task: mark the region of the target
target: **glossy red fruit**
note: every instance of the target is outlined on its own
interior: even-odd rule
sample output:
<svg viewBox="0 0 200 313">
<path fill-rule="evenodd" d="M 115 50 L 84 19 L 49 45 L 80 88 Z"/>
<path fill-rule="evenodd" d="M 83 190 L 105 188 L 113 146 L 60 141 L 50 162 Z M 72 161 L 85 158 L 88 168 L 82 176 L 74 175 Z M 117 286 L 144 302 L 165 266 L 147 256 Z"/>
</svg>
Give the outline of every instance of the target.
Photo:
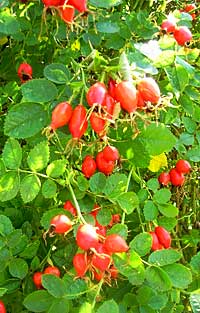
<svg viewBox="0 0 200 313">
<path fill-rule="evenodd" d="M 141 94 L 138 90 L 137 92 L 137 108 L 142 109 L 146 106 L 144 99 L 143 99 Z"/>
<path fill-rule="evenodd" d="M 165 186 L 167 186 L 170 182 L 170 174 L 166 172 L 162 172 L 158 177 L 158 179 L 159 183 Z"/>
<path fill-rule="evenodd" d="M 182 159 L 180 160 L 176 163 L 176 170 L 180 173 L 186 174 L 190 172 L 191 168 L 191 166 L 189 162 L 185 160 Z"/>
<path fill-rule="evenodd" d="M 192 34 L 189 29 L 185 26 L 180 26 L 182 27 L 177 28 L 174 33 L 174 37 L 178 44 L 182 46 L 183 46 L 192 39 Z"/>
<path fill-rule="evenodd" d="M 107 229 L 106 226 L 100 225 L 97 220 L 95 224 L 97 234 L 103 237 L 107 237 L 106 236 Z"/>
<path fill-rule="evenodd" d="M 155 229 L 155 232 L 161 245 L 163 245 L 166 249 L 170 247 L 171 245 L 171 237 L 168 231 L 162 227 L 161 226 L 157 226 Z"/>
<path fill-rule="evenodd" d="M 147 78 L 145 78 L 140 81 L 137 86 L 139 92 L 144 101 L 150 101 L 150 102 L 155 104 L 158 103 L 158 102 L 160 98 L 160 90 L 158 85 L 154 79 L 149 77 Z"/>
<path fill-rule="evenodd" d="M 128 251 L 129 248 L 126 242 L 120 235 L 116 234 L 112 234 L 106 237 L 104 245 L 106 249 L 109 253 L 117 253 L 124 252 Z"/>
<path fill-rule="evenodd" d="M 196 9 L 196 5 L 194 4 L 187 4 L 184 9 L 183 11 L 189 13 L 192 17 L 193 21 L 196 17 L 196 14 L 194 13 L 190 13 L 190 12 L 195 10 Z"/>
<path fill-rule="evenodd" d="M 78 253 L 74 255 L 73 260 L 73 265 L 76 272 L 77 277 L 83 277 L 86 273 L 88 269 L 88 262 L 87 255 L 84 253 Z"/>
<path fill-rule="evenodd" d="M 42 1 L 45 6 L 56 6 L 60 5 L 61 1 L 59 0 L 42 0 Z"/>
<path fill-rule="evenodd" d="M 111 119 L 113 118 L 113 114 L 116 102 L 115 101 L 113 97 L 112 97 L 108 94 L 106 94 L 103 104 L 104 108 L 107 118 Z"/>
<path fill-rule="evenodd" d="M 57 128 L 62 127 L 68 124 L 69 121 L 72 115 L 73 110 L 71 106 L 68 102 L 61 102 L 55 107 L 52 113 L 52 118 L 50 126 L 52 130 L 56 130 Z"/>
<path fill-rule="evenodd" d="M 68 211 L 74 216 L 78 215 L 77 214 L 76 208 L 74 206 L 71 202 L 70 200 L 67 200 L 64 204 L 63 208 Z"/>
<path fill-rule="evenodd" d="M 104 101 L 105 97 L 107 93 L 107 90 L 105 84 L 100 82 L 96 82 L 98 83 L 93 84 L 89 89 L 86 95 L 87 102 L 89 106 L 93 106 L 93 104 L 98 104 L 102 105 Z"/>
<path fill-rule="evenodd" d="M 96 157 L 96 162 L 98 170 L 106 175 L 108 175 L 112 174 L 112 173 L 114 169 L 115 163 L 113 161 L 109 161 L 105 160 L 104 155 L 103 157 L 103 153 L 102 151 L 98 153 Z"/>
<path fill-rule="evenodd" d="M 94 267 L 99 270 L 103 272 L 109 268 L 111 262 L 111 258 L 106 249 L 104 245 L 104 244 L 99 243 L 96 248 L 96 250 L 98 254 L 93 254 L 91 263 L 93 267 Z"/>
<path fill-rule="evenodd" d="M 161 25 L 161 29 L 165 30 L 168 33 L 173 33 L 175 31 L 176 27 L 176 22 L 174 18 L 170 18 L 170 16 L 168 19 L 164 20 L 163 21 Z"/>
<path fill-rule="evenodd" d="M 95 112 L 92 112 L 91 116 L 90 117 L 90 123 L 93 130 L 100 136 L 101 136 L 105 135 L 105 131 L 106 121 L 103 117 L 104 116 L 100 114 Z"/>
<path fill-rule="evenodd" d="M 133 82 L 125 81 L 121 81 L 115 88 L 115 97 L 118 102 L 120 102 L 121 108 L 130 113 L 134 112 L 137 108 L 137 91 L 135 87 L 132 83 Z"/>
<path fill-rule="evenodd" d="M 151 235 L 152 239 L 152 245 L 151 247 L 152 251 L 160 250 L 163 249 L 163 245 L 159 242 L 158 238 L 155 232 L 150 232 L 149 234 Z"/>
<path fill-rule="evenodd" d="M 87 119 L 87 112 L 84 106 L 80 104 L 78 105 L 77 105 L 73 111 L 71 118 L 68 125 L 69 126 L 69 130 L 72 135 L 72 136 L 74 139 L 78 139 L 82 137 L 87 129 L 88 124 Z"/>
<path fill-rule="evenodd" d="M 115 224 L 120 222 L 121 218 L 120 214 L 113 214 L 112 217 L 112 222 Z"/>
<path fill-rule="evenodd" d="M 116 81 L 111 78 L 110 78 L 108 82 L 108 93 L 114 100 L 115 98 L 115 89 L 117 84 Z"/>
<path fill-rule="evenodd" d="M 103 156 L 106 161 L 115 161 L 119 160 L 119 152 L 117 148 L 113 146 L 107 146 L 101 151 L 103 152 Z"/>
<path fill-rule="evenodd" d="M 37 289 L 41 289 L 42 287 L 42 277 L 43 273 L 41 272 L 36 272 L 33 274 L 33 278 L 32 278 L 35 285 Z"/>
<path fill-rule="evenodd" d="M 82 165 L 82 172 L 86 178 L 89 178 L 95 173 L 96 169 L 96 163 L 92 156 L 88 155 L 84 158 Z"/>
<path fill-rule="evenodd" d="M 6 313 L 6 308 L 4 302 L 0 300 L 0 313 Z"/>
<path fill-rule="evenodd" d="M 89 224 L 85 224 L 79 226 L 76 236 L 76 240 L 77 244 L 81 249 L 86 250 L 87 250 L 91 248 L 95 248 L 97 246 L 99 238 L 97 233 L 95 227 Z"/>
<path fill-rule="evenodd" d="M 103 279 L 105 273 L 100 271 L 97 272 L 96 270 L 93 271 L 94 279 L 98 281 L 99 281 Z"/>
<path fill-rule="evenodd" d="M 58 234 L 62 234 L 68 231 L 72 228 L 72 222 L 67 216 L 63 214 L 60 214 L 53 217 L 50 222 L 50 225 L 54 227 L 54 232 Z"/>
<path fill-rule="evenodd" d="M 87 0 L 70 0 L 66 3 L 69 5 L 75 6 L 73 7 L 79 11 L 79 12 L 83 12 L 87 11 Z"/>
<path fill-rule="evenodd" d="M 75 10 L 73 6 L 65 6 L 67 7 L 63 7 L 59 8 L 60 13 L 61 17 L 62 20 L 68 24 L 71 24 L 73 21 L 75 14 Z"/>
<path fill-rule="evenodd" d="M 21 63 L 18 68 L 17 74 L 18 72 L 18 77 L 19 77 L 22 83 L 24 83 L 29 80 L 32 79 L 32 73 L 33 73 L 31 65 L 27 63 Z"/>
<path fill-rule="evenodd" d="M 169 173 L 170 175 L 170 180 L 172 184 L 172 185 L 176 186 L 180 186 L 183 185 L 183 184 L 185 180 L 184 175 L 178 171 L 177 170 L 176 168 L 172 168 Z"/>
<path fill-rule="evenodd" d="M 50 274 L 55 276 L 60 277 L 60 270 L 55 266 L 49 266 L 45 268 L 44 273 L 45 274 Z"/>
</svg>

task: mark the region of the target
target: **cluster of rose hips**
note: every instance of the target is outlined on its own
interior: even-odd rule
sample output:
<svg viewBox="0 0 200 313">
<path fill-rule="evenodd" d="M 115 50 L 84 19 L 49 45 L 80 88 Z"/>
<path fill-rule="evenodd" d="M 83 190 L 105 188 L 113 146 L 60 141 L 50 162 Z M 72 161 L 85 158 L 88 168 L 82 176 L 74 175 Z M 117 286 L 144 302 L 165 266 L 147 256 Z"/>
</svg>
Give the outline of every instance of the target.
<svg viewBox="0 0 200 313">
<path fill-rule="evenodd" d="M 95 173 L 96 169 L 98 169 L 98 170 L 106 175 L 110 175 L 113 171 L 115 166 L 116 161 L 120 160 L 119 159 L 119 153 L 117 149 L 113 146 L 107 145 L 102 151 L 98 152 L 95 160 L 91 155 L 87 155 L 84 159 L 82 165 L 82 173 L 86 176 L 84 177 L 89 178 Z"/>
<path fill-rule="evenodd" d="M 51 7 L 53 7 L 57 9 L 59 13 L 62 20 L 68 24 L 70 24 L 73 22 L 75 15 L 75 10 L 76 10 L 82 13 L 87 11 L 87 0 L 42 0 L 42 1 L 46 8 Z"/>
<path fill-rule="evenodd" d="M 53 275 L 59 277 L 60 277 L 61 274 L 59 268 L 55 266 L 49 266 L 45 268 L 43 272 L 39 271 L 38 271 L 34 273 L 32 278 L 35 285 L 37 289 L 43 289 L 42 282 L 42 275 L 44 274 L 48 274 Z"/>
<path fill-rule="evenodd" d="M 196 14 L 194 13 L 196 9 L 197 9 L 195 4 L 193 3 L 191 4 L 187 4 L 184 8 L 180 10 L 180 12 L 184 12 L 190 14 L 193 20 L 195 20 L 196 16 Z"/>
<path fill-rule="evenodd" d="M 161 185 L 166 186 L 171 182 L 173 186 L 182 186 L 184 183 L 185 179 L 184 174 L 188 174 L 190 172 L 191 168 L 191 166 L 189 162 L 185 160 L 181 159 L 177 161 L 175 168 L 172 168 L 169 172 L 163 172 L 159 175 L 158 180 Z"/>
<path fill-rule="evenodd" d="M 154 251 L 163 249 L 167 249 L 170 248 L 171 244 L 171 237 L 169 233 L 164 227 L 158 226 L 156 226 L 154 232 L 149 232 L 152 238 L 152 244 L 151 249 Z"/>
<path fill-rule="evenodd" d="M 170 34 L 172 33 L 174 38 L 176 41 L 180 46 L 184 46 L 187 43 L 192 39 L 192 34 L 188 27 L 184 26 L 182 26 L 178 27 L 176 24 L 176 19 L 171 15 L 169 15 L 167 19 L 163 21 L 161 25 L 161 29 L 165 31 L 166 33 Z"/>
</svg>

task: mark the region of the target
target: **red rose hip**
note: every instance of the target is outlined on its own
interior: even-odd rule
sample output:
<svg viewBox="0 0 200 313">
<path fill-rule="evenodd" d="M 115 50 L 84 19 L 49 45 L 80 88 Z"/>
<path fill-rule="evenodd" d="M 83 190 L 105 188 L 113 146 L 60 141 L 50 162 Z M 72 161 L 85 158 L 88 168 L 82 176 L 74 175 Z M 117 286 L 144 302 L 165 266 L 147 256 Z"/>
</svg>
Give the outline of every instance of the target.
<svg viewBox="0 0 200 313">
<path fill-rule="evenodd" d="M 176 163 L 176 170 L 180 173 L 186 174 L 190 172 L 191 168 L 191 166 L 189 162 L 185 160 L 182 159 L 180 160 Z"/>
<path fill-rule="evenodd" d="M 160 243 L 161 244 L 167 249 L 168 248 L 171 246 L 171 237 L 168 231 L 162 227 L 161 226 L 157 226 L 155 229 L 155 232 L 157 236 Z"/>
<path fill-rule="evenodd" d="M 82 165 L 82 173 L 86 176 L 84 177 L 89 178 L 95 173 L 96 169 L 96 163 L 92 156 L 88 155 L 84 158 Z"/>
<path fill-rule="evenodd" d="M 163 185 L 163 186 L 167 186 L 169 184 L 170 180 L 170 174 L 166 172 L 162 172 L 158 177 L 158 179 L 159 183 Z"/>
<path fill-rule="evenodd" d="M 169 173 L 170 175 L 170 180 L 172 184 L 172 185 L 177 186 L 182 186 L 185 180 L 184 175 L 178 171 L 177 170 L 176 168 L 172 168 Z"/>
</svg>

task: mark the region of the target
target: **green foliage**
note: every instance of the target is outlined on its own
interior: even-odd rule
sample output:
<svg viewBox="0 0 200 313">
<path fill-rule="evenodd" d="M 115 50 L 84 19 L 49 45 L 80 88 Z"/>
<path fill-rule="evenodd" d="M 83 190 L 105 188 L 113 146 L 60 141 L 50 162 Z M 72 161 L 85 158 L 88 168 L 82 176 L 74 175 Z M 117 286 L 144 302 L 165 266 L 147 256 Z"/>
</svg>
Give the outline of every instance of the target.
<svg viewBox="0 0 200 313">
<path fill-rule="evenodd" d="M 19 1 L 3 0 L 0 4 L 0 195 L 0 296 L 8 312 L 87 313 L 147 313 L 199 312 L 200 302 L 199 274 L 200 270 L 199 202 L 200 122 L 199 92 L 200 84 L 198 39 L 199 17 L 195 9 L 196 17 L 193 21 L 190 12 L 180 12 L 185 2 L 173 1 L 87 0 L 88 13 L 75 11 L 75 18 L 71 25 L 62 20 L 60 8 L 52 6 L 46 8 L 41 1 Z M 96 82 L 103 82 L 109 92 L 110 77 L 118 83 L 129 79 L 138 90 L 140 79 L 151 76 L 159 86 L 161 96 L 157 103 L 145 102 L 145 107 L 138 109 L 130 114 L 115 102 L 113 114 L 106 115 L 106 104 L 88 106 L 86 96 L 89 88 Z M 129 246 L 128 252 L 112 254 L 109 266 L 103 274 L 90 263 L 96 251 L 91 249 L 84 253 L 89 262 L 84 279 L 80 278 L 73 265 L 74 254 L 83 252 L 77 245 L 76 236 L 79 225 L 86 222 L 95 226 L 99 233 L 99 242 L 104 243 L 106 235 L 119 234 Z M 63 101 L 71 103 L 73 109 L 80 103 L 86 108 L 88 125 L 87 130 L 80 139 L 72 139 L 70 122 L 52 131 L 50 127 L 53 108 Z M 115 161 L 112 173 L 106 175 L 98 169 L 88 179 L 82 172 L 82 162 L 86 155 L 94 157 L 108 145 L 115 146 L 119 152 L 119 160 Z M 186 175 L 183 186 L 161 185 L 158 180 L 159 173 L 173 169 L 180 158 L 189 161 L 192 168 Z M 159 28 L 169 13 L 176 18 L 177 26 L 188 26 L 194 36 L 189 45 L 179 46 L 172 34 L 166 33 Z M 170 234 L 172 241 L 170 248 L 153 251 L 151 233 L 158 225 L 165 228 Z M 72 229 L 64 234 L 56 234 L 54 228 L 50 223 L 52 218 L 60 214 L 68 216 L 72 223 Z M 38 290 L 33 281 L 33 275 L 51 265 L 59 267 L 62 276 L 42 275 L 42 289 Z M 93 129 L 90 119 L 93 110 L 102 114 L 107 126 L 99 136 Z M 16 75 L 21 62 L 32 65 L 33 75 L 23 74 L 23 81 Z M 75 213 L 63 207 L 68 199 L 74 205 Z M 56 121 L 61 122 L 66 112 L 61 112 Z M 163 164 L 158 164 L 161 157 L 168 160 Z M 113 265 L 117 268 L 118 274 L 112 273 Z M 157 170 L 152 171 L 151 160 Z M 103 279 L 98 279 L 97 275 L 103 275 Z"/>
</svg>

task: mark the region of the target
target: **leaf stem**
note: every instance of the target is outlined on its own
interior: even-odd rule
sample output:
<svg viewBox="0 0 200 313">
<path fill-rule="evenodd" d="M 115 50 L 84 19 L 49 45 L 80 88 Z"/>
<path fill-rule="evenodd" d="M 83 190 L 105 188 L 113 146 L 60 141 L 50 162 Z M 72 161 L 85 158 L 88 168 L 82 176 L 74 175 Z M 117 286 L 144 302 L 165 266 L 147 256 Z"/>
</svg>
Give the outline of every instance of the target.
<svg viewBox="0 0 200 313">
<path fill-rule="evenodd" d="M 98 285 L 98 288 L 92 303 L 92 311 L 94 308 L 96 303 L 96 299 L 100 292 L 102 285 L 104 281 L 102 278 Z"/>
<path fill-rule="evenodd" d="M 68 187 L 72 196 L 75 206 L 77 211 L 78 217 L 83 224 L 87 224 L 87 223 L 84 218 L 81 212 L 81 210 L 77 200 L 73 189 L 69 181 L 68 183 Z"/>
</svg>

